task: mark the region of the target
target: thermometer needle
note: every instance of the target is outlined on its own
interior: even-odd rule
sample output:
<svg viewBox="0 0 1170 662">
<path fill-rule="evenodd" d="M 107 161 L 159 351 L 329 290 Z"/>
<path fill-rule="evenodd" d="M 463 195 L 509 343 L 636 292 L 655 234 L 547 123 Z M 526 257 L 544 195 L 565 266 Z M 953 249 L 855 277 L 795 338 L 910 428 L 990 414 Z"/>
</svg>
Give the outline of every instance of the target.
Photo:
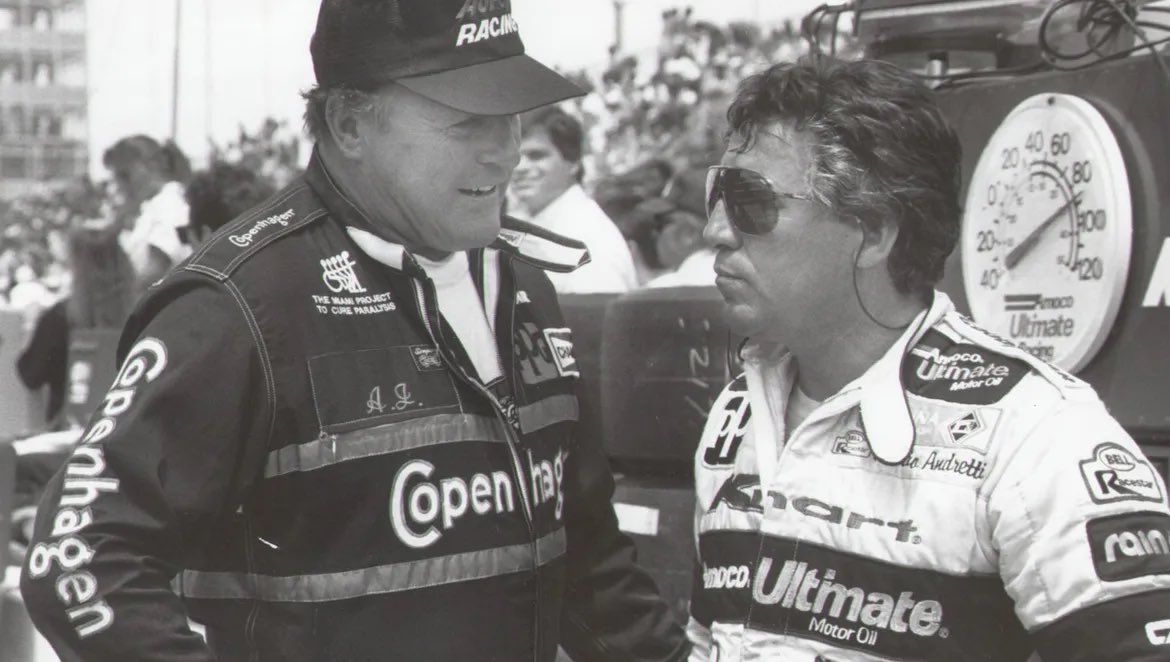
<svg viewBox="0 0 1170 662">
<path fill-rule="evenodd" d="M 1079 203 L 1082 193 L 1078 193 L 1055 211 L 1020 243 L 1011 250 L 1006 257 L 1004 263 L 1006 269 L 1011 270 L 1034 248 L 1043 232 L 1054 223 L 1072 206 Z"/>
</svg>

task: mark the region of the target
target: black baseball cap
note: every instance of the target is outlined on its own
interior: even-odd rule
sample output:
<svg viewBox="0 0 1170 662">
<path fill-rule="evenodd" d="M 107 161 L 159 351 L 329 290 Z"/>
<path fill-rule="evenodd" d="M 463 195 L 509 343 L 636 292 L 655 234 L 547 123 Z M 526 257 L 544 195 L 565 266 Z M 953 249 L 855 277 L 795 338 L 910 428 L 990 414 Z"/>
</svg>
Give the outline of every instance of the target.
<svg viewBox="0 0 1170 662">
<path fill-rule="evenodd" d="M 420 95 L 465 112 L 481 115 L 507 115 L 521 112 L 584 94 L 583 90 L 559 74 L 525 54 L 516 20 L 512 17 L 510 0 L 322 0 L 310 49 L 317 83 L 325 88 L 340 85 L 371 91 L 392 81 Z"/>
<path fill-rule="evenodd" d="M 678 210 L 686 211 L 702 219 L 706 219 L 706 168 L 690 168 L 676 174 L 670 179 L 659 196 L 647 199 L 638 205 L 635 212 L 648 218 Z"/>
</svg>

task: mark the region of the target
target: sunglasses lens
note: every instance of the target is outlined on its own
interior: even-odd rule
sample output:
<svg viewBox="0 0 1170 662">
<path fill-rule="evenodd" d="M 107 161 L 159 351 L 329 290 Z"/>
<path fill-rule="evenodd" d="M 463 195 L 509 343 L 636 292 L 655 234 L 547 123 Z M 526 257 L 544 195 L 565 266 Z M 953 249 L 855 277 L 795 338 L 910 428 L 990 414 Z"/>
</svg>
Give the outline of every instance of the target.
<svg viewBox="0 0 1170 662">
<path fill-rule="evenodd" d="M 706 181 L 706 208 L 707 216 L 710 217 L 713 212 L 716 205 L 722 195 L 721 186 L 721 178 L 722 170 L 713 168 L 708 170 Z"/>
<path fill-rule="evenodd" d="M 708 175 L 708 199 L 707 203 L 708 215 L 713 211 L 716 202 L 720 199 L 724 201 L 729 219 L 735 228 L 744 234 L 755 235 L 765 234 L 775 227 L 779 212 L 771 185 L 760 175 L 751 171 L 737 168 L 718 168 L 710 171 Z"/>
</svg>

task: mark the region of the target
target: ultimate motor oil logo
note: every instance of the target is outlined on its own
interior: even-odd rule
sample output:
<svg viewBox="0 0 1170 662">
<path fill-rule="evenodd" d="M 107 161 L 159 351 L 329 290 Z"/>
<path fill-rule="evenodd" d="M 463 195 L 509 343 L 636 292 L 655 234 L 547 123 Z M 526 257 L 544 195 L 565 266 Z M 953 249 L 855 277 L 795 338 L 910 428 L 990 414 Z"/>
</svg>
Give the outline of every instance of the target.
<svg viewBox="0 0 1170 662">
<path fill-rule="evenodd" d="M 919 345 L 910 350 L 902 368 L 904 382 L 909 391 L 921 396 L 954 403 L 991 405 L 999 401 L 1026 375 L 1029 369 L 1023 362 L 970 344 L 956 343 L 934 330 L 928 331 Z"/>
</svg>

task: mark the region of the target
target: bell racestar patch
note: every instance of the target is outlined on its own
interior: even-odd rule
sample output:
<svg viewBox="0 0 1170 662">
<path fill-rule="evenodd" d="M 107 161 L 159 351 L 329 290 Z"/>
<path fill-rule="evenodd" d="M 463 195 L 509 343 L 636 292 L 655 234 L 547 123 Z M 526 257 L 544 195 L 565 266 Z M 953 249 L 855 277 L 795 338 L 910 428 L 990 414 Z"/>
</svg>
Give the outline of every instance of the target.
<svg viewBox="0 0 1170 662">
<path fill-rule="evenodd" d="M 1103 504 L 1121 501 L 1137 501 L 1162 502 L 1163 496 L 1161 483 L 1150 463 L 1146 460 L 1116 443 L 1109 442 L 1097 445 L 1091 458 L 1080 462 L 1082 476 L 1092 500 L 1096 503 Z"/>
</svg>

